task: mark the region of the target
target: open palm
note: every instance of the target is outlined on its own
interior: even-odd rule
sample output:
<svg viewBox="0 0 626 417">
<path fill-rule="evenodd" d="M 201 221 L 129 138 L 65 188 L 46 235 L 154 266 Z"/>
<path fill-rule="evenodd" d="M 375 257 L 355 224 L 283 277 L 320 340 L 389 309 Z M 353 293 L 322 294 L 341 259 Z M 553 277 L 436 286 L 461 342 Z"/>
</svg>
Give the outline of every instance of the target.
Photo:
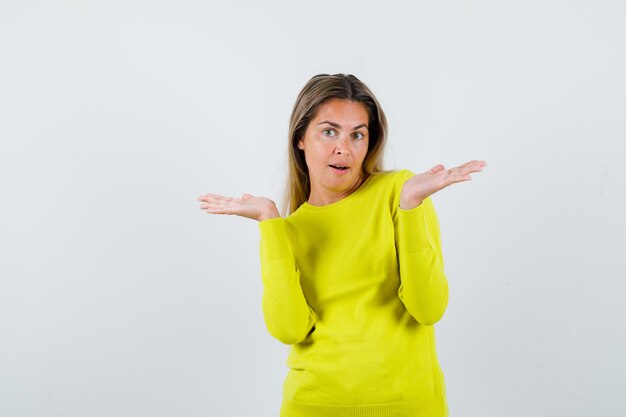
<svg viewBox="0 0 626 417">
<path fill-rule="evenodd" d="M 481 160 L 472 160 L 456 167 L 446 170 L 442 164 L 438 164 L 429 170 L 423 173 L 417 174 L 405 181 L 401 192 L 400 205 L 401 209 L 410 209 L 419 205 L 424 199 L 438 191 L 452 184 L 469 180 L 471 180 L 471 173 L 482 171 L 483 167 L 486 166 L 486 162 Z"/>
<path fill-rule="evenodd" d="M 203 202 L 200 207 L 204 212 L 215 214 L 223 214 L 236 215 L 260 221 L 280 216 L 274 201 L 264 197 L 258 197 L 248 194 L 243 194 L 241 198 L 235 198 L 223 196 L 215 194 L 206 194 L 198 197 L 198 201 Z"/>
</svg>

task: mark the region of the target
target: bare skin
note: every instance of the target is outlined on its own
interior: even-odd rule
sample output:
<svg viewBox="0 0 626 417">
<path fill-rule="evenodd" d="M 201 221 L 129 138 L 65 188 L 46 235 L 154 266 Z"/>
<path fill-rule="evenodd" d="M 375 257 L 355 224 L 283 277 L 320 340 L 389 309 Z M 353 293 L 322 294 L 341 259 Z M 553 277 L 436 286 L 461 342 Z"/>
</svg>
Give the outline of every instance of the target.
<svg viewBox="0 0 626 417">
<path fill-rule="evenodd" d="M 446 170 L 443 164 L 439 164 L 427 171 L 416 175 L 410 178 L 404 183 L 401 194 L 400 203 L 400 208 L 405 210 L 417 207 L 424 199 L 438 191 L 453 184 L 470 180 L 472 179 L 470 174 L 482 171 L 486 164 L 484 160 L 472 160 L 459 166 Z"/>
<path fill-rule="evenodd" d="M 362 103 L 344 99 L 331 99 L 320 106 L 315 115 L 308 124 L 306 131 L 298 143 L 298 148 L 304 152 L 305 159 L 309 174 L 311 187 L 307 202 L 312 205 L 321 206 L 331 204 L 342 199 L 358 189 L 363 181 L 362 165 L 368 151 L 369 135 L 369 118 L 366 106 Z M 332 167 L 339 165 L 343 166 L 344 170 L 338 170 Z"/>
<path fill-rule="evenodd" d="M 248 194 L 243 194 L 241 198 L 232 198 L 214 194 L 206 194 L 198 197 L 198 201 L 204 202 L 199 207 L 207 213 L 216 214 L 223 214 L 236 215 L 260 221 L 266 220 L 272 218 L 280 217 L 280 214 L 273 200 L 263 197 L 258 197 Z"/>
<path fill-rule="evenodd" d="M 417 207 L 427 197 L 453 184 L 471 180 L 471 174 L 482 171 L 486 164 L 484 160 L 472 160 L 461 165 L 446 170 L 443 164 L 439 164 L 427 171 L 417 174 L 406 181 L 403 186 L 400 199 L 400 208 L 406 210 Z M 234 198 L 213 194 L 206 194 L 197 198 L 202 202 L 200 209 L 212 214 L 221 214 L 236 215 L 260 221 L 280 217 L 280 214 L 274 202 L 268 198 L 255 196 L 248 194 L 243 194 L 241 198 Z"/>
<path fill-rule="evenodd" d="M 369 141 L 368 116 L 366 108 L 362 103 L 343 99 L 333 99 L 321 105 L 316 114 L 310 121 L 305 133 L 298 143 L 298 148 L 304 151 L 310 178 L 311 190 L 308 200 L 309 204 L 320 206 L 331 204 L 344 198 L 358 188 L 362 182 L 362 163 L 366 155 Z M 429 170 L 415 175 L 405 182 L 401 191 L 400 208 L 406 210 L 417 207 L 427 197 L 453 184 L 470 180 L 472 173 L 482 171 L 487 162 L 480 160 L 473 160 L 447 170 L 441 163 Z M 260 221 L 280 217 L 276 204 L 270 199 L 249 194 L 243 194 L 241 198 L 234 198 L 213 194 L 206 194 L 197 198 L 201 203 L 200 209 L 207 213 L 236 215 Z M 337 170 L 330 165 L 341 165 L 345 169 Z"/>
</svg>

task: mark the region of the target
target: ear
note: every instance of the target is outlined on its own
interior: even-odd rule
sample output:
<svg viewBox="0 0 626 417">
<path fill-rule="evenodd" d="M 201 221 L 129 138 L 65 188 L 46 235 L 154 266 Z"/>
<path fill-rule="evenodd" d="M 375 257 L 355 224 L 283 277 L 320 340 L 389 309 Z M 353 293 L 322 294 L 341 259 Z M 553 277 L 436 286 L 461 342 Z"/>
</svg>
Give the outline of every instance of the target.
<svg viewBox="0 0 626 417">
<path fill-rule="evenodd" d="M 300 150 L 304 150 L 303 140 L 301 139 L 299 140 L 297 145 Z"/>
</svg>

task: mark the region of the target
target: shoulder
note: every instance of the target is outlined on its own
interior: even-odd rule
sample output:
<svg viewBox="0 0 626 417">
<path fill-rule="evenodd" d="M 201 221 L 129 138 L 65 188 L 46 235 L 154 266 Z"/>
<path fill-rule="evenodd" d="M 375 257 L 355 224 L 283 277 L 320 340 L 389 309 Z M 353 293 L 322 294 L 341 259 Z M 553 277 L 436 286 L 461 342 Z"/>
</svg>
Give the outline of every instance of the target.
<svg viewBox="0 0 626 417">
<path fill-rule="evenodd" d="M 415 175 L 411 170 L 407 169 L 395 169 L 393 170 L 387 170 L 383 171 L 373 174 L 376 178 L 376 182 L 380 184 L 384 184 L 398 192 L 402 187 L 405 181 Z"/>
<path fill-rule="evenodd" d="M 410 169 L 402 169 L 396 171 L 394 176 L 395 178 L 396 185 L 400 187 L 404 184 L 404 182 L 415 175 Z"/>
<path fill-rule="evenodd" d="M 371 175 L 375 177 L 377 181 L 382 182 L 392 183 L 407 179 L 414 175 L 412 171 L 408 169 L 392 169 L 380 171 Z"/>
<path fill-rule="evenodd" d="M 414 175 L 412 171 L 408 169 L 392 169 L 378 172 L 372 175 L 373 178 L 368 178 L 368 186 L 367 197 L 363 196 L 369 201 L 378 201 L 387 205 L 391 213 L 395 213 L 395 207 L 398 206 L 402 188 L 406 180 Z"/>
</svg>

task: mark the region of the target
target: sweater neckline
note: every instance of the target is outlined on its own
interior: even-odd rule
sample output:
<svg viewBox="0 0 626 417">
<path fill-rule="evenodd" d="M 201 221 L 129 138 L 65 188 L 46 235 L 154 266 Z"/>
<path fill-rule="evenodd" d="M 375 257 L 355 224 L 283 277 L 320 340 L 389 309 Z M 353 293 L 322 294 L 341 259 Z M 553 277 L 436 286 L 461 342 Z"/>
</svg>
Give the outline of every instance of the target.
<svg viewBox="0 0 626 417">
<path fill-rule="evenodd" d="M 370 181 L 377 173 L 374 173 L 369 175 L 367 179 L 361 183 L 361 184 L 357 189 L 347 196 L 333 203 L 321 206 L 312 205 L 305 201 L 300 207 L 301 209 L 314 212 L 312 211 L 318 212 L 327 210 L 342 206 L 354 198 L 354 196 L 362 192 L 365 187 Z"/>
</svg>

